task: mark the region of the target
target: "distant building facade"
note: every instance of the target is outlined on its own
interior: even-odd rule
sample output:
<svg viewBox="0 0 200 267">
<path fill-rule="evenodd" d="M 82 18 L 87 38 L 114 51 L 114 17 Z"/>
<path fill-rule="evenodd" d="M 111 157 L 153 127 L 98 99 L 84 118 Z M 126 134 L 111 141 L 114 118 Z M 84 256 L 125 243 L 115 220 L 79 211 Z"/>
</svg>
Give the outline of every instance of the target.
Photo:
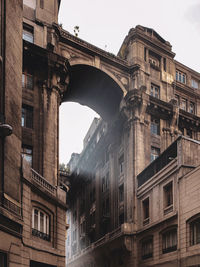
<svg viewBox="0 0 200 267">
<path fill-rule="evenodd" d="M 160 36 L 152 29 L 138 26 L 129 32 L 123 43 L 118 55 L 134 67 L 133 73 L 129 78 L 129 88 L 120 105 L 120 111 L 117 119 L 107 123 L 101 120 L 92 135 L 88 132 L 89 139 L 72 170 L 70 202 L 71 209 L 67 244 L 71 250 L 67 260 L 68 266 L 78 267 L 93 266 L 113 267 L 120 266 L 128 267 L 133 266 L 200 266 L 199 220 L 200 216 L 200 207 L 198 199 L 198 192 L 200 184 L 198 180 L 200 163 L 199 155 L 200 151 L 200 74 L 174 60 L 175 55 L 171 49 L 171 45 Z"/>
</svg>

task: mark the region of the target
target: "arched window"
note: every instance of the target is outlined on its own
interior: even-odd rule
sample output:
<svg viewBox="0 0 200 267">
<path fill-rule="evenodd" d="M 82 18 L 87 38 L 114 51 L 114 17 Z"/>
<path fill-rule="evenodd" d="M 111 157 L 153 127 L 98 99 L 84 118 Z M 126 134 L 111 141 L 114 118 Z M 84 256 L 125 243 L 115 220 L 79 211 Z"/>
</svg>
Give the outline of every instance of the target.
<svg viewBox="0 0 200 267">
<path fill-rule="evenodd" d="M 50 216 L 47 214 L 42 210 L 36 207 L 35 206 L 32 210 L 32 234 L 41 238 L 45 240 L 50 241 Z"/>
</svg>

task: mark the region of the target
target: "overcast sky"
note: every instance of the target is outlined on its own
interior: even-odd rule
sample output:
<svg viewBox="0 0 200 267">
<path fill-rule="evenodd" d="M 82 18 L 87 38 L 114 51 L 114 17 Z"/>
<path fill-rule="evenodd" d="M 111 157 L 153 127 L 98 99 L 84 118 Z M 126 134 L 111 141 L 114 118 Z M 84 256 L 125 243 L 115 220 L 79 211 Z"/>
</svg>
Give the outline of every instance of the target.
<svg viewBox="0 0 200 267">
<path fill-rule="evenodd" d="M 59 23 L 62 23 L 64 29 L 73 34 L 73 30 L 76 25 L 80 28 L 79 36 L 80 38 L 116 55 L 123 41 L 129 30 L 137 25 L 142 25 L 156 30 L 163 38 L 171 43 L 173 52 L 177 53 L 175 59 L 200 73 L 200 0 L 125 0 L 121 1 L 117 0 L 61 0 L 59 19 Z M 63 103 L 60 108 L 60 162 L 68 163 L 71 153 L 75 152 L 80 153 L 82 149 L 82 145 L 83 139 L 95 115 L 95 112 L 78 104 L 70 103 Z"/>
</svg>

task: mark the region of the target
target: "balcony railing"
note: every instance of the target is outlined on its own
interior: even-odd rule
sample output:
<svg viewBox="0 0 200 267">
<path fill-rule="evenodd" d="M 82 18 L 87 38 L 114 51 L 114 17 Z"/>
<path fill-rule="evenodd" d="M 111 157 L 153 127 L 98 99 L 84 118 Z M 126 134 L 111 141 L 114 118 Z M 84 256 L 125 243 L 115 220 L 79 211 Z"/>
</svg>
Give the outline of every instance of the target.
<svg viewBox="0 0 200 267">
<path fill-rule="evenodd" d="M 176 141 L 168 147 L 162 154 L 149 165 L 137 176 L 138 183 L 138 187 L 142 186 L 145 182 L 146 182 L 157 173 L 167 165 L 171 161 L 177 157 L 177 141 Z"/>
<path fill-rule="evenodd" d="M 37 184 L 41 186 L 49 192 L 54 195 L 56 195 L 56 187 L 55 187 L 49 183 L 46 179 L 36 172 L 35 170 L 31 169 L 31 177 Z"/>
</svg>

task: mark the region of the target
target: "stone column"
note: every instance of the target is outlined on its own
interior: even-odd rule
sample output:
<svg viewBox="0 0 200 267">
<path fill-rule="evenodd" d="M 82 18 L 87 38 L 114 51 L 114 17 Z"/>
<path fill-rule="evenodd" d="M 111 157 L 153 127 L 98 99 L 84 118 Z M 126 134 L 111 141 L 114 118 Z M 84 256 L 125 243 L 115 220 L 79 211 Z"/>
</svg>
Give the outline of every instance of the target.
<svg viewBox="0 0 200 267">
<path fill-rule="evenodd" d="M 42 156 L 43 154 L 42 161 L 43 172 L 42 174 L 49 182 L 56 186 L 57 184 L 57 180 L 59 168 L 59 106 L 60 106 L 64 91 L 67 89 L 68 81 L 67 83 L 68 72 L 65 66 L 61 64 L 49 61 L 49 68 L 48 79 L 47 83 L 43 84 L 42 100 L 43 118 L 43 138 L 42 142 L 43 146 Z"/>
</svg>

